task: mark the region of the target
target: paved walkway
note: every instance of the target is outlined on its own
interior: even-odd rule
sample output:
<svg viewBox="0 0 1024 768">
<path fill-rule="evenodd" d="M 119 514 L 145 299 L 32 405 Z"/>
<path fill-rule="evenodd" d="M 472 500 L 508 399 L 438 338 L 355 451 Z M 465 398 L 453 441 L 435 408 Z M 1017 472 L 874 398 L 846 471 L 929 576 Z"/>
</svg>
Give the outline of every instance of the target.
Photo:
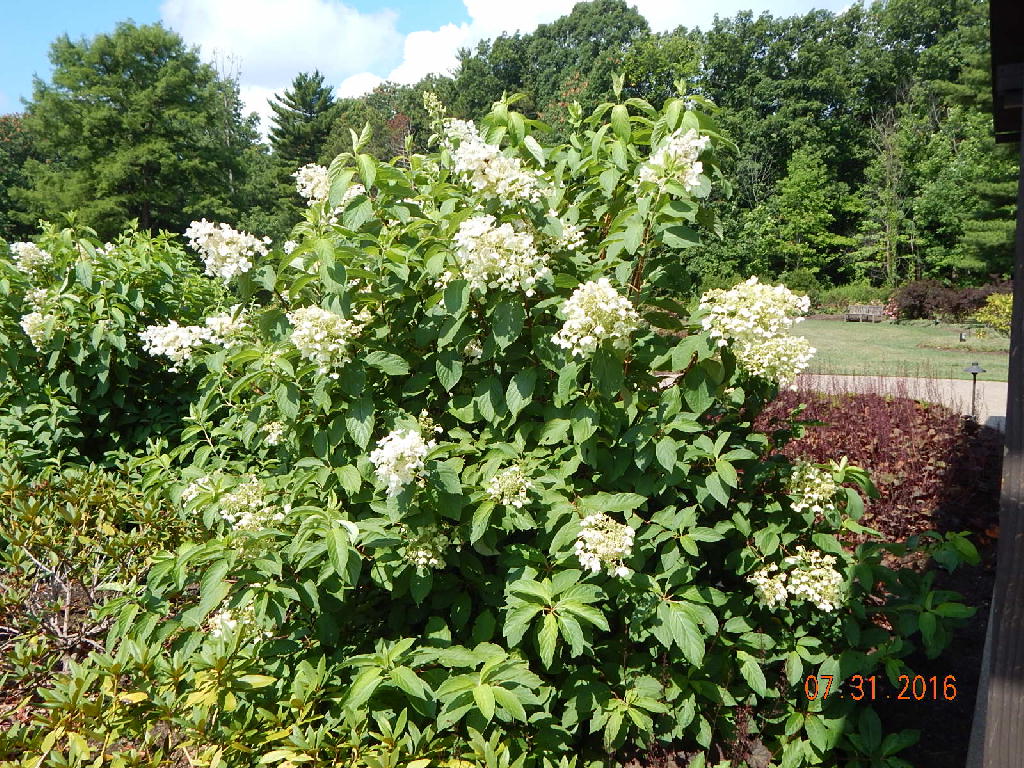
<svg viewBox="0 0 1024 768">
<path fill-rule="evenodd" d="M 798 377 L 797 386 L 816 390 L 887 394 L 938 403 L 965 414 L 971 414 L 971 396 L 972 382 L 968 380 L 942 379 L 925 379 L 905 377 L 854 376 L 806 374 Z M 1005 428 L 1005 415 L 1007 396 L 1007 383 L 979 379 L 977 385 L 977 416 L 979 423 L 1001 430 Z"/>
</svg>

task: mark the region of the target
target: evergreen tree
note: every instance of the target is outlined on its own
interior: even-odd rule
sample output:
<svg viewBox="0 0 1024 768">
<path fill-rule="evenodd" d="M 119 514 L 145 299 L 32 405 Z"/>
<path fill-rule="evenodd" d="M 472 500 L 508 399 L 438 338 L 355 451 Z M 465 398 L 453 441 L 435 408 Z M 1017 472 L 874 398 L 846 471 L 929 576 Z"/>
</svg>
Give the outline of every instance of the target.
<svg viewBox="0 0 1024 768">
<path fill-rule="evenodd" d="M 22 239 L 35 229 L 18 219 L 15 209 L 17 204 L 11 197 L 12 190 L 25 184 L 23 167 L 32 154 L 32 143 L 24 125 L 23 115 L 18 114 L 0 115 L 0 238 L 11 240 Z"/>
<path fill-rule="evenodd" d="M 24 209 L 28 224 L 41 217 L 55 219 L 64 211 L 79 210 L 79 222 L 93 226 L 104 237 L 119 231 L 134 218 L 142 229 L 182 231 L 193 218 L 235 218 L 239 212 L 238 195 L 246 175 L 243 148 L 256 139 L 252 126 L 241 119 L 236 83 L 224 80 L 175 34 L 159 24 L 140 26 L 127 22 L 119 24 L 114 32 L 74 42 L 64 35 L 51 46 L 50 58 L 54 68 L 51 84 L 37 78 L 23 121 L 40 159 L 31 158 L 24 164 L 25 184 L 13 193 Z"/>
<path fill-rule="evenodd" d="M 330 133 L 337 110 L 332 88 L 325 84 L 323 75 L 318 71 L 311 73 L 300 73 L 294 79 L 290 88 L 270 102 L 274 117 L 269 136 L 275 159 L 283 166 L 292 170 L 320 159 Z"/>
</svg>

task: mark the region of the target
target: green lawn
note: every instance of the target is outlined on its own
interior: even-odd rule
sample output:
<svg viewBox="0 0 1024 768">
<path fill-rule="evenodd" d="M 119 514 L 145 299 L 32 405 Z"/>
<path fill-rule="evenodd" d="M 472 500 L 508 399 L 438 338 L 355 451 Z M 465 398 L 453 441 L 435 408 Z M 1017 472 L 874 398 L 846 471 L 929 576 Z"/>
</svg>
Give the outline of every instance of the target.
<svg viewBox="0 0 1024 768">
<path fill-rule="evenodd" d="M 793 333 L 806 336 L 817 351 L 807 372 L 814 373 L 851 374 L 971 379 L 962 369 L 976 360 L 986 371 L 978 380 L 1007 380 L 1008 354 L 1008 338 L 976 338 L 971 330 L 967 342 L 959 342 L 959 333 L 967 326 L 944 324 L 937 325 L 918 322 L 907 324 L 846 322 L 841 320 L 807 320 L 795 326 Z"/>
</svg>

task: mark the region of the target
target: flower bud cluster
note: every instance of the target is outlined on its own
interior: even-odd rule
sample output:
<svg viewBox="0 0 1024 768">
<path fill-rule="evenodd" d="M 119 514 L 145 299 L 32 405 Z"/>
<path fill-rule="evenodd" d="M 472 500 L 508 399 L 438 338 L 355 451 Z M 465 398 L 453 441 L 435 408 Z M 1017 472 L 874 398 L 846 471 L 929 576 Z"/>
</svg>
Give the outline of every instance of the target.
<svg viewBox="0 0 1024 768">
<path fill-rule="evenodd" d="M 279 444 L 283 439 L 285 430 L 284 423 L 276 421 L 262 425 L 260 431 L 266 433 L 265 441 L 268 445 L 275 446 Z"/>
<path fill-rule="evenodd" d="M 223 639 L 230 635 L 254 629 L 257 624 L 254 606 L 250 603 L 244 606 L 228 609 L 223 609 L 211 615 L 207 623 L 210 636 L 216 639 Z M 258 633 L 264 639 L 271 637 L 271 631 L 265 630 Z"/>
<path fill-rule="evenodd" d="M 539 202 L 541 195 L 538 179 L 540 172 L 531 172 L 524 168 L 519 159 L 502 154 L 500 147 L 486 142 L 476 126 L 472 122 L 455 119 L 446 119 L 443 123 L 444 131 L 443 144 L 451 152 L 455 172 L 477 192 L 488 198 L 497 198 L 504 204 L 517 199 Z"/>
<path fill-rule="evenodd" d="M 486 489 L 486 493 L 494 503 L 521 508 L 529 502 L 529 492 L 533 487 L 520 465 L 513 465 L 501 471 L 489 480 Z"/>
<path fill-rule="evenodd" d="M 782 564 L 788 568 L 782 571 L 774 563 L 747 577 L 749 582 L 754 585 L 756 594 L 766 607 L 773 608 L 784 603 L 787 599 L 810 602 L 823 612 L 834 612 L 843 602 L 843 576 L 835 568 L 837 561 L 835 556 L 798 546 L 795 555 L 785 557 Z"/>
<path fill-rule="evenodd" d="M 485 292 L 489 287 L 510 292 L 522 292 L 528 297 L 534 296 L 537 282 L 552 276 L 547 264 L 548 257 L 538 254 L 532 235 L 516 231 L 508 222 L 495 227 L 495 218 L 489 214 L 470 218 L 462 222 L 455 236 L 455 241 L 463 275 L 469 283 L 470 287 Z"/>
<path fill-rule="evenodd" d="M 233 305 L 228 312 L 204 318 L 204 325 L 209 329 L 211 341 L 223 344 L 232 339 L 236 338 L 250 328 L 247 319 L 247 312 L 238 305 Z"/>
<path fill-rule="evenodd" d="M 808 509 L 813 512 L 820 513 L 831 510 L 835 508 L 834 498 L 839 488 L 833 479 L 831 472 L 814 466 L 807 462 L 799 462 L 793 466 L 788 485 L 788 494 L 794 498 L 792 506 L 794 510 L 798 512 Z"/>
<path fill-rule="evenodd" d="M 403 534 L 408 537 L 404 555 L 405 559 L 416 568 L 418 573 L 422 574 L 431 569 L 442 569 L 446 566 L 445 554 L 451 542 L 448 536 L 432 526 L 412 536 L 404 525 L 399 527 Z"/>
<path fill-rule="evenodd" d="M 554 336 L 552 340 L 556 345 L 568 350 L 575 356 L 584 357 L 592 355 L 602 341 L 609 341 L 617 348 L 623 349 L 628 346 L 630 334 L 639 326 L 640 317 L 628 299 L 618 294 L 607 278 L 581 284 L 561 307 L 565 318 L 563 326 Z"/>
<path fill-rule="evenodd" d="M 699 185 L 699 178 L 704 168 L 698 158 L 709 142 L 709 136 L 702 136 L 692 128 L 685 131 L 681 128 L 665 138 L 639 170 L 639 181 L 643 183 L 647 182 L 655 184 L 660 191 L 664 191 L 668 182 L 673 181 L 679 184 L 689 191 Z"/>
<path fill-rule="evenodd" d="M 773 286 L 761 284 L 755 276 L 730 290 L 716 289 L 703 294 L 699 308 L 706 313 L 702 321 L 703 328 L 723 347 L 730 342 L 740 365 L 751 374 L 784 384 L 789 383 L 806 367 L 815 351 L 803 337 L 792 337 L 784 334 L 796 323 L 801 321 L 809 306 L 809 297 L 796 295 L 783 285 Z"/>
<path fill-rule="evenodd" d="M 397 496 L 407 484 L 413 481 L 424 465 L 424 458 L 436 445 L 435 441 L 425 441 L 420 432 L 412 429 L 395 429 L 377 443 L 377 447 L 370 453 L 370 459 L 375 466 L 375 473 L 386 485 L 388 497 Z"/>
<path fill-rule="evenodd" d="M 264 489 L 257 479 L 251 477 L 221 497 L 219 503 L 221 516 L 237 530 L 258 531 L 284 519 L 284 513 L 281 509 L 276 510 L 266 502 Z"/>
<path fill-rule="evenodd" d="M 203 256 L 206 275 L 220 277 L 226 284 L 235 276 L 248 272 L 254 265 L 253 259 L 267 254 L 267 246 L 271 242 L 270 238 L 260 239 L 248 233 L 235 230 L 225 223 L 216 224 L 204 220 L 193 221 L 185 232 L 191 246 Z"/>
<path fill-rule="evenodd" d="M 308 207 L 327 199 L 330 187 L 328 177 L 328 169 L 324 166 L 314 163 L 309 163 L 300 168 L 294 175 L 296 182 L 296 188 L 300 196 L 306 199 Z"/>
<path fill-rule="evenodd" d="M 12 254 L 15 268 L 24 273 L 31 274 L 53 263 L 53 255 L 31 242 L 15 242 L 8 245 Z"/>
<path fill-rule="evenodd" d="M 299 351 L 302 358 L 313 362 L 318 365 L 318 373 L 328 374 L 333 378 L 338 378 L 339 374 L 332 370 L 341 367 L 351 359 L 349 352 L 349 343 L 358 333 L 361 327 L 351 320 L 316 306 L 310 306 L 297 309 L 287 313 L 287 317 L 292 326 L 290 341 Z"/>
<path fill-rule="evenodd" d="M 20 325 L 35 349 L 41 351 L 45 345 L 54 335 L 57 318 L 55 314 L 42 313 L 38 311 L 34 311 L 21 316 Z"/>
<path fill-rule="evenodd" d="M 606 514 L 598 513 L 585 517 L 581 524 L 581 530 L 575 545 L 575 552 L 582 566 L 594 573 L 600 572 L 602 564 L 611 576 L 625 577 L 629 575 L 631 570 L 621 561 L 632 553 L 635 531 L 632 527 L 617 522 Z"/>
</svg>

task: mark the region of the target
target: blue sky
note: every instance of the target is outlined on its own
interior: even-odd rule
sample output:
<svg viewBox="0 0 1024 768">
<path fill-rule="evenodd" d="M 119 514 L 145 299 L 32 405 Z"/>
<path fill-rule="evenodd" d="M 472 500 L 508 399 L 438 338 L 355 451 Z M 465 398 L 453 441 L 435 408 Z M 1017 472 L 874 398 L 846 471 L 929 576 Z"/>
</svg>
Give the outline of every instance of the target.
<svg viewBox="0 0 1024 768">
<path fill-rule="evenodd" d="M 266 100 L 289 84 L 296 73 L 319 68 L 341 95 L 356 95 L 370 90 L 383 79 L 413 83 L 429 71 L 446 72 L 454 65 L 457 50 L 503 32 L 528 31 L 569 11 L 576 0 L 277 0 L 101 0 L 91 3 L 80 0 L 0 0 L 0 15 L 6 35 L 0 51 L 0 113 L 20 111 L 20 99 L 31 96 L 33 74 L 49 79 L 50 65 L 47 56 L 50 43 L 64 33 L 75 39 L 113 30 L 117 22 L 129 18 L 138 23 L 164 22 L 211 59 L 228 60 L 240 75 L 243 96 L 249 108 L 266 115 Z M 847 0 L 631 0 L 657 31 L 679 26 L 706 26 L 716 14 L 730 17 L 743 8 L 787 16 L 817 7 L 838 11 L 852 3 Z"/>
</svg>

